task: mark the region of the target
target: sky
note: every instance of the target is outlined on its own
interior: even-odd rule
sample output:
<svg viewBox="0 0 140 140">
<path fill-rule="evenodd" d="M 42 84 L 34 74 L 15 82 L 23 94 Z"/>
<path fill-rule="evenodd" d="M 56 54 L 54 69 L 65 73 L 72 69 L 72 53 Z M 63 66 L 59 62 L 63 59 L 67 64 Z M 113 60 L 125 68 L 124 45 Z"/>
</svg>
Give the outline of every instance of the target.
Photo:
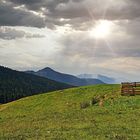
<svg viewBox="0 0 140 140">
<path fill-rule="evenodd" d="M 0 65 L 6 66 L 14 69 L 23 71 L 26 70 L 38 70 L 46 67 L 50 67 L 56 70 L 63 72 L 77 75 L 82 73 L 103 74 L 112 77 L 125 79 L 131 81 L 140 81 L 140 14 L 140 0 L 0 0 Z"/>
</svg>

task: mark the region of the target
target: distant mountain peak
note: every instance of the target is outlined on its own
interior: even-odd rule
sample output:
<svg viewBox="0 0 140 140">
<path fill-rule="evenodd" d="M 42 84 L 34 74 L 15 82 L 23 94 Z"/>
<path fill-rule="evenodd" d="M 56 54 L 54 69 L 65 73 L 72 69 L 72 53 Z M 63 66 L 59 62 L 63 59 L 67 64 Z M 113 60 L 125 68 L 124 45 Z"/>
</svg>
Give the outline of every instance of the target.
<svg viewBox="0 0 140 140">
<path fill-rule="evenodd" d="M 44 68 L 38 71 L 55 71 L 51 68 L 49 67 L 45 67 L 47 68 Z"/>
</svg>

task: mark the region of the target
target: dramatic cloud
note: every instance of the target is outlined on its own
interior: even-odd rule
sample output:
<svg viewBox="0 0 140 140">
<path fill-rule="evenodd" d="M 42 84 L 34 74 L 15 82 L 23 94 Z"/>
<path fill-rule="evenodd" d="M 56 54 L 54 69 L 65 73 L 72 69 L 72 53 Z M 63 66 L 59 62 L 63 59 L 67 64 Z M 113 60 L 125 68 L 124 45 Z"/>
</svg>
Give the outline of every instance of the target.
<svg viewBox="0 0 140 140">
<path fill-rule="evenodd" d="M 33 34 L 25 32 L 26 31 L 17 30 L 12 28 L 6 27 L 0 27 L 0 38 L 5 40 L 9 40 L 19 38 L 41 38 L 45 36 L 43 35 L 37 34 Z"/>
<path fill-rule="evenodd" d="M 28 12 L 31 10 L 38 13 L 42 13 L 42 14 L 45 18 L 46 25 L 51 28 L 52 28 L 56 25 L 60 25 L 61 26 L 67 24 L 71 25 L 74 28 L 84 29 L 85 24 L 92 25 L 87 23 L 89 23 L 89 21 L 94 23 L 94 21 L 99 19 L 118 20 L 129 20 L 137 18 L 140 16 L 140 2 L 137 0 L 118 0 L 114 2 L 114 0 L 105 0 L 107 1 L 101 0 L 96 1 L 94 0 L 46 0 L 39 0 L 41 1 L 35 0 L 28 0 L 30 1 L 24 0 L 11 0 L 14 6 L 20 6 L 24 5 L 28 10 Z M 42 23 L 37 23 L 37 25 L 41 25 L 38 27 L 45 25 Z M 21 12 L 19 8 L 17 12 Z M 27 16 L 26 12 L 25 17 Z M 80 27 L 83 26 L 84 26 L 84 27 Z"/>
<path fill-rule="evenodd" d="M 40 27 L 45 27 L 45 25 L 44 18 L 30 11 L 23 8 L 17 7 L 13 4 L 9 2 L 6 2 L 0 1 L 0 26 L 26 26 L 37 27 L 42 28 Z"/>
</svg>

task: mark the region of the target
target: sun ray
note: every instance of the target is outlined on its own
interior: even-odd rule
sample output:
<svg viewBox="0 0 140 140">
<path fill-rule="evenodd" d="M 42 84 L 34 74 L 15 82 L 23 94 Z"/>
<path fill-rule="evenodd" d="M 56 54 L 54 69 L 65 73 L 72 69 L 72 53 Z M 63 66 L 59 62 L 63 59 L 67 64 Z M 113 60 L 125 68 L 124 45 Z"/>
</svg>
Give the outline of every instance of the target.
<svg viewBox="0 0 140 140">
<path fill-rule="evenodd" d="M 117 57 L 117 55 L 114 50 L 110 43 L 106 38 L 105 40 L 106 46 L 107 46 L 111 53 L 112 57 Z"/>
</svg>

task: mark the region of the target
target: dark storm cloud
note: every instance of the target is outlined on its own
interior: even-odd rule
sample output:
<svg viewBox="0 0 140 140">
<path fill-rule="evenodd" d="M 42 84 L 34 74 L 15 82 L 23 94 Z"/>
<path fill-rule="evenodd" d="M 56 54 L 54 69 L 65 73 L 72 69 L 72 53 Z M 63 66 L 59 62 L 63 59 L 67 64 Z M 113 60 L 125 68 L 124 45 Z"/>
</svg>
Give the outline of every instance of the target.
<svg viewBox="0 0 140 140">
<path fill-rule="evenodd" d="M 43 18 L 39 16 L 34 14 L 31 12 L 27 10 L 21 9 L 20 8 L 16 9 L 13 7 L 16 6 L 10 3 L 6 3 L 0 2 L 0 26 L 28 26 L 37 27 L 42 28 L 40 27 L 45 27 L 45 23 Z"/>
<path fill-rule="evenodd" d="M 121 5 L 113 5 L 111 4 L 115 2 L 114 1 L 106 0 L 108 1 L 98 0 L 100 1 L 86 0 L 50 0 L 46 1 L 46 0 L 25 0 L 10 0 L 15 4 L 20 5 L 24 4 L 28 9 L 31 9 L 36 11 L 40 11 L 42 7 L 47 9 L 47 12 L 44 13 L 48 16 L 59 18 L 67 18 L 71 19 L 73 18 L 82 17 L 93 16 L 102 18 L 104 10 L 109 10 L 112 12 L 114 11 L 114 15 L 118 13 L 117 17 L 121 12 L 121 15 L 128 12 L 128 10 L 126 11 L 119 11 L 129 6 L 129 4 L 119 7 L 117 7 Z M 125 2 L 130 2 L 127 0 L 125 0 Z M 113 18 L 113 15 L 111 12 L 112 16 Z M 109 16 L 111 16 L 110 14 Z"/>
<path fill-rule="evenodd" d="M 42 9 L 40 8 L 45 8 L 50 10 L 51 12 L 54 8 L 55 9 L 56 6 L 60 3 L 66 3 L 70 0 L 9 0 L 12 2 L 17 5 L 20 5 L 24 4 L 28 9 L 38 11 Z"/>
<path fill-rule="evenodd" d="M 14 25 L 29 26 L 42 27 L 47 26 L 50 28 L 54 29 L 55 25 L 62 26 L 66 24 L 72 25 L 71 26 L 75 29 L 77 29 L 82 30 L 88 28 L 92 24 L 89 22 L 101 19 L 118 20 L 127 20 L 125 19 L 131 20 L 140 17 L 140 4 L 139 0 L 116 0 L 118 1 L 109 0 L 103 1 L 105 0 L 97 0 L 99 1 L 93 0 L 7 0 L 11 2 L 12 3 L 8 5 L 6 1 L 6 3 L 0 2 L 0 25 L 9 25 L 13 26 Z M 29 10 L 25 11 L 19 8 L 20 9 L 13 9 L 13 7 L 19 6 L 23 5 Z M 41 12 L 44 17 L 44 18 L 38 16 L 30 12 L 31 10 L 37 12 Z M 62 18 L 67 20 L 61 20 Z M 84 26 L 87 25 L 89 26 Z"/>
<path fill-rule="evenodd" d="M 38 34 L 34 34 L 23 32 L 25 31 L 17 30 L 12 28 L 6 27 L 0 27 L 0 39 L 6 40 L 10 40 L 18 38 L 40 38 L 45 36 L 43 36 Z"/>
</svg>

